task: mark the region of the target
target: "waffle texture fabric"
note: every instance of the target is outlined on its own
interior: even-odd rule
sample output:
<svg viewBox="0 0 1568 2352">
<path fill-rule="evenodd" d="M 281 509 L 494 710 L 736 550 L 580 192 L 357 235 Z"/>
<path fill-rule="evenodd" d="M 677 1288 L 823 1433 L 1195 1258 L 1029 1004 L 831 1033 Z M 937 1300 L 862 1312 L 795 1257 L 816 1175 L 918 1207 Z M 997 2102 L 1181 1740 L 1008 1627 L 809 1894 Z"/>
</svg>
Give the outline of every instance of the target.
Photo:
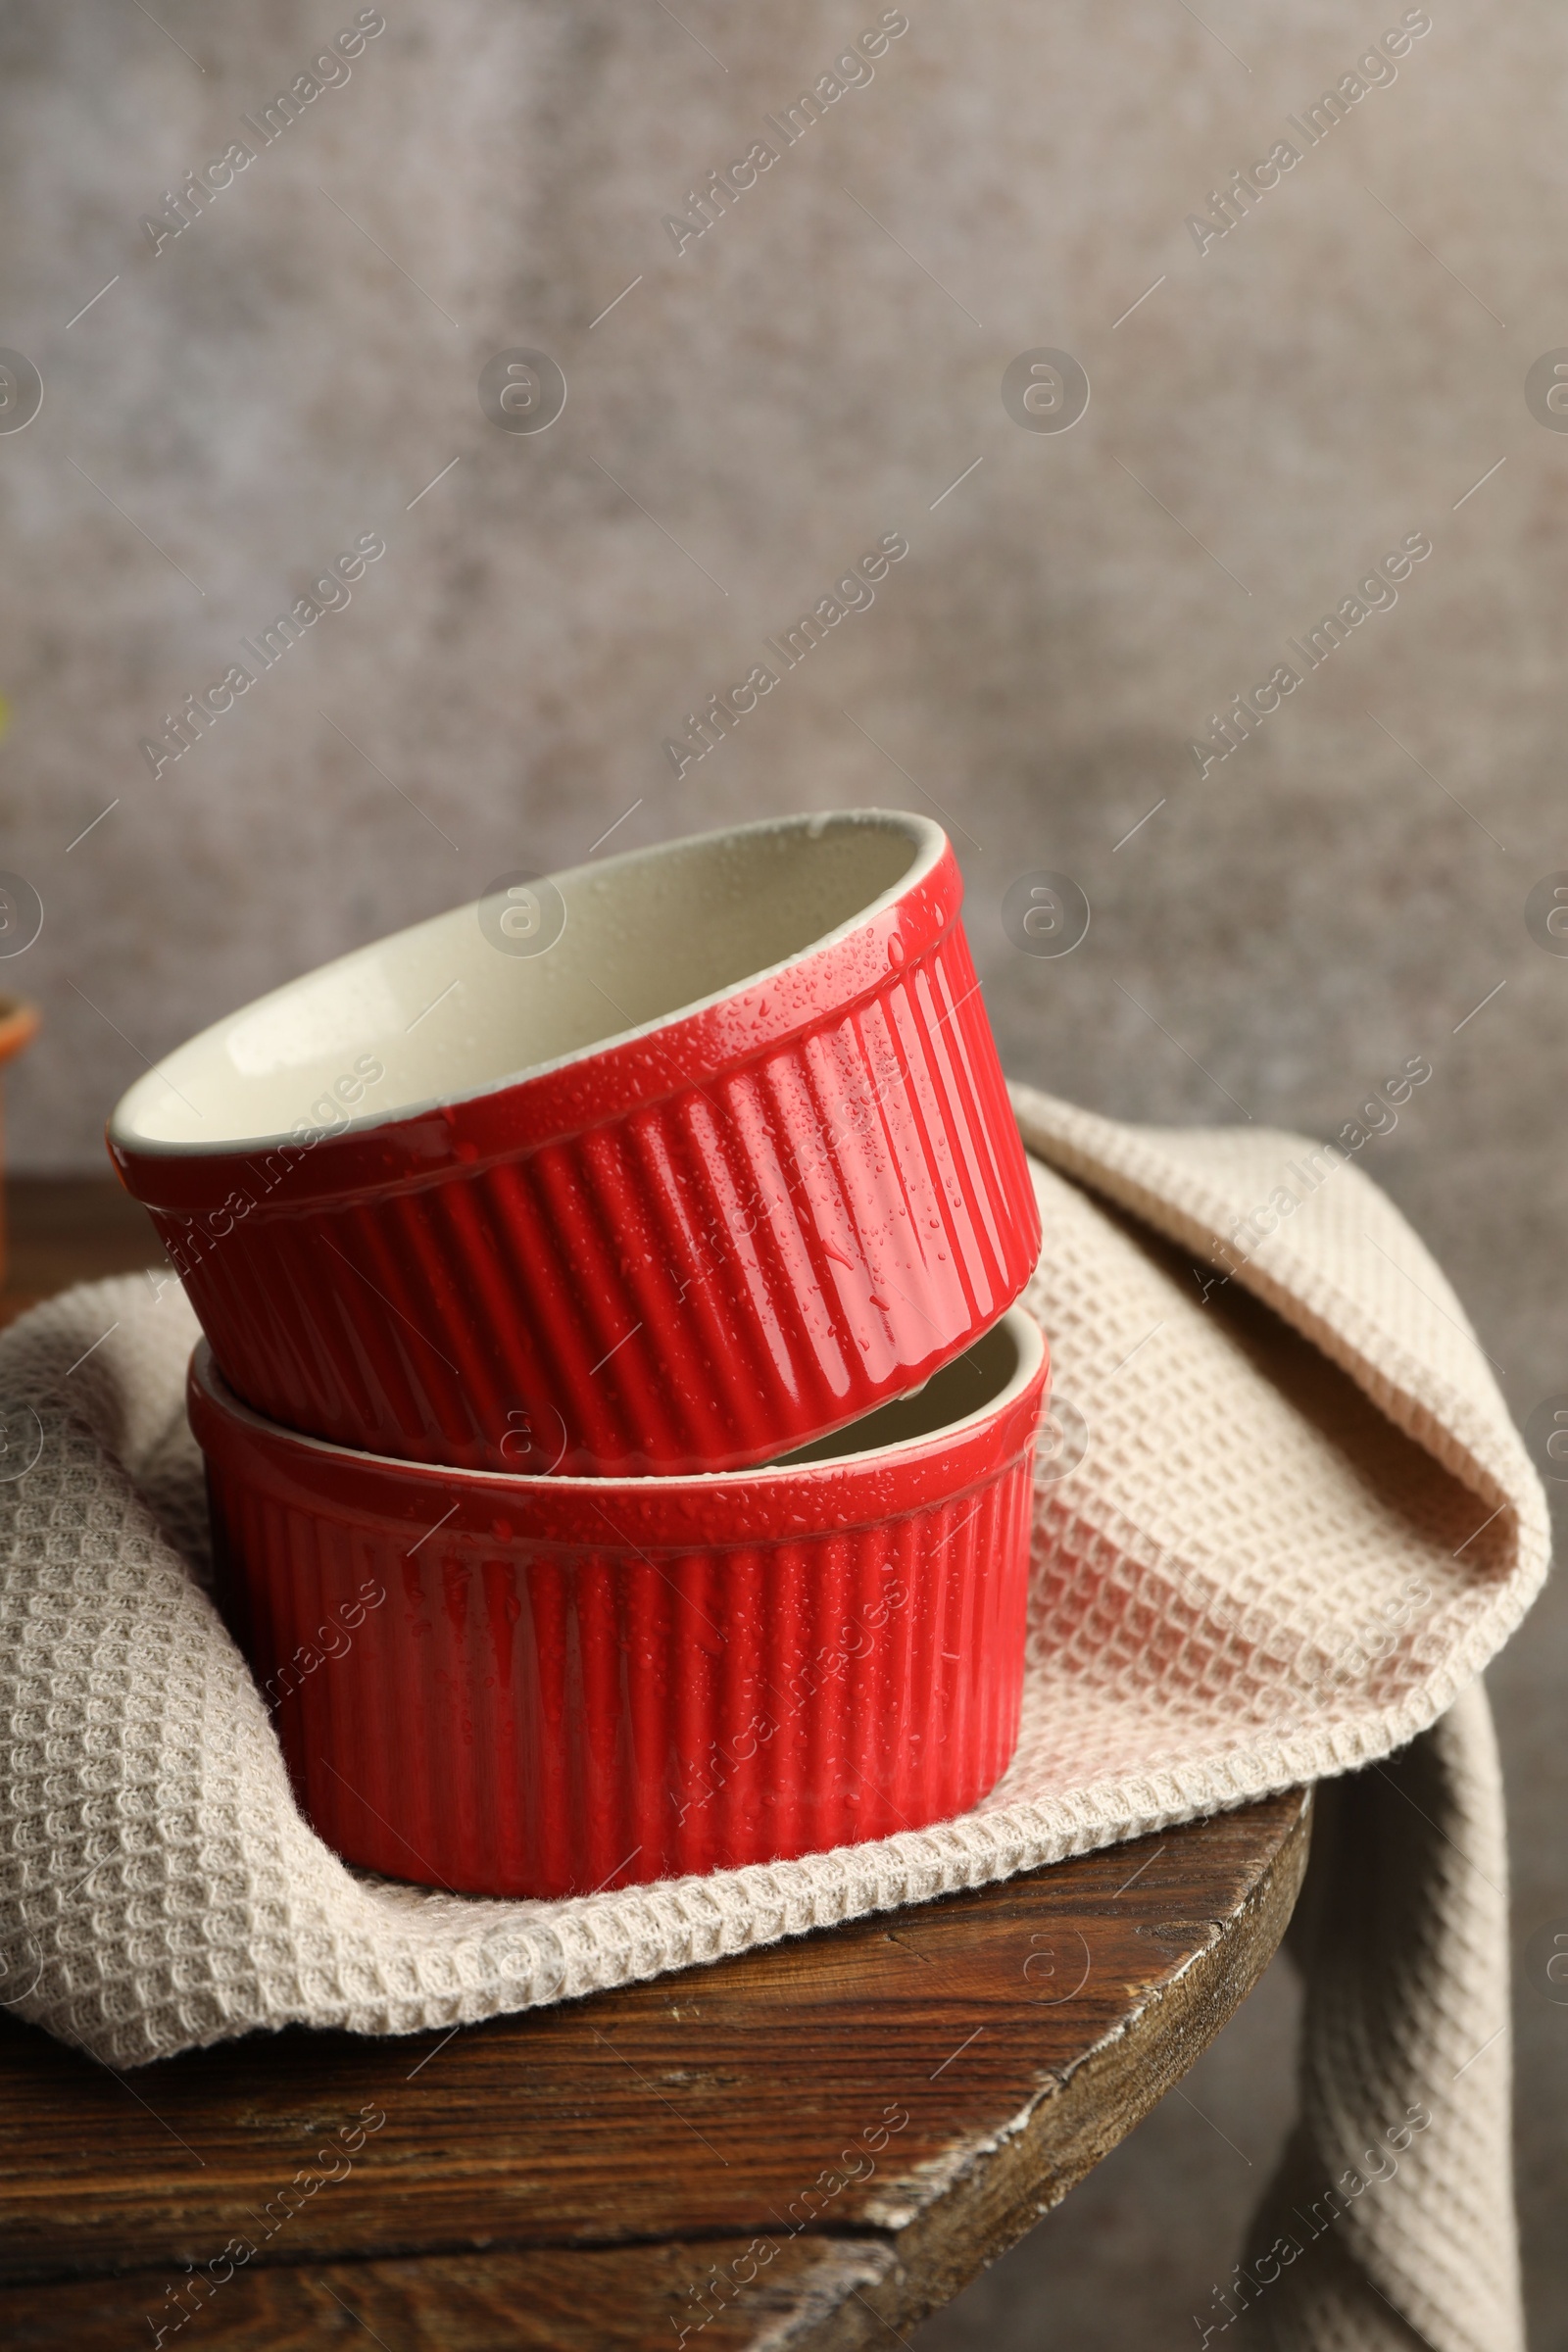
<svg viewBox="0 0 1568 2352">
<path fill-rule="evenodd" d="M 977 1811 L 933 1829 L 783 1863 L 553 1903 L 456 1899 L 352 1874 L 297 1810 L 270 1716 L 205 1588 L 205 1500 L 182 1392 L 195 1322 L 168 1274 L 83 1286 L 34 1310 L 0 1339 L 0 1408 L 11 1450 L 38 1448 L 0 1488 L 0 1998 L 118 2069 L 290 2022 L 387 2035 L 476 2020 L 683 1967 L 861 1914 L 983 1884 L 1307 1782 L 1329 1781 L 1297 1935 L 1307 1975 L 1299 2126 L 1209 2332 L 1312 2352 L 1426 2343 L 1438 2352 L 1516 2352 L 1522 2342 L 1510 2175 L 1504 1835 L 1496 1760 L 1478 1674 L 1519 1621 L 1544 1577 L 1549 1546 L 1544 1495 L 1455 1296 L 1412 1231 L 1353 1164 L 1278 1132 L 1137 1129 L 1018 1088 L 1014 1105 L 1034 1159 L 1046 1243 L 1028 1299 L 1051 1337 L 1055 1372 L 1038 1496 L 1030 1649 L 1020 1748 L 1004 1780 Z"/>
</svg>

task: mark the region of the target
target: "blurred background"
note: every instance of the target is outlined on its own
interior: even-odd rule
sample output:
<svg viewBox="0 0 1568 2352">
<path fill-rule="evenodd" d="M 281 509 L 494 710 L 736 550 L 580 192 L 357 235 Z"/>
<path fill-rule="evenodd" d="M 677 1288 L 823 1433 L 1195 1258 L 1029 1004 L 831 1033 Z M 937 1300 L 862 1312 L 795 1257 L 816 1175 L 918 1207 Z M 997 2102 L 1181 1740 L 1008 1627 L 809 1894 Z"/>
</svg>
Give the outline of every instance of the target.
<svg viewBox="0 0 1568 2352">
<path fill-rule="evenodd" d="M 103 1119 L 137 1071 L 224 1008 L 520 867 L 542 869 L 778 809 L 884 803 L 941 814 L 964 861 L 969 932 L 1009 1071 L 1124 1119 L 1339 1130 L 1413 1055 L 1433 1074 L 1360 1152 L 1457 1279 L 1520 1422 L 1567 1384 L 1568 1173 L 1561 1080 L 1568 948 L 1548 919 L 1568 853 L 1562 760 L 1568 445 L 1552 368 L 1568 360 L 1568 24 L 1548 6 L 1355 0 L 1120 0 L 792 1 L 663 0 L 258 0 L 243 10 L 177 0 L 13 0 L 0 21 L 0 171 L 9 221 L 0 311 L 0 986 L 42 1006 L 42 1032 L 6 1072 L 9 1157 L 22 1176 L 101 1174 Z M 921 2332 L 925 2347 L 1177 2343 L 1228 2268 L 1289 2115 L 1293 1987 L 1281 1962 L 1187 2085 L 1015 2252 Z M 1562 1733 L 1568 1610 L 1551 1594 L 1492 1676 L 1511 1788 L 1519 1942 L 1568 1910 Z M 1538 2352 L 1568 2344 L 1568 2240 L 1560 2230 L 1568 2017 L 1519 1974 L 1521 2196 Z M 1046 873 L 1075 885 L 1089 927 L 1026 934 L 1008 889 Z M 761 662 L 778 681 L 738 720 L 699 722 Z M 862 555 L 906 540 L 869 600 L 836 588 Z"/>
</svg>

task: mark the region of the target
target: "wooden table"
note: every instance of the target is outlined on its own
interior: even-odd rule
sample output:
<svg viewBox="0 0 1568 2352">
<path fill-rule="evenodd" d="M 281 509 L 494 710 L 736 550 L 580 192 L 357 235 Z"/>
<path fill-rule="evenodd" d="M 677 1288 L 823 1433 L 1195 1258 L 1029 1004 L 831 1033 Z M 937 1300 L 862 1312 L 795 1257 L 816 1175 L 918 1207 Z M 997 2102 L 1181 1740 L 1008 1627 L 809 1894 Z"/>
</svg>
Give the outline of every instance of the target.
<svg viewBox="0 0 1568 2352">
<path fill-rule="evenodd" d="M 264 2350 L 378 2342 L 389 2352 L 493 2352 L 518 2345 L 603 2352 L 680 2345 L 819 2352 L 892 2342 L 1031 2227 L 1181 2078 L 1261 1974 L 1291 1915 L 1308 1848 L 1310 1798 L 1299 1791 L 982 1890 L 901 1911 L 517 2019 L 389 2042 L 296 2031 L 240 2041 L 121 2078 L 11 2019 L 0 2023 L 0 2334 L 9 2347 L 103 2352 L 157 2340 Z M 71 1277 L 143 1261 L 141 1214 L 106 1188 L 14 1190 L 12 1300 Z"/>
</svg>

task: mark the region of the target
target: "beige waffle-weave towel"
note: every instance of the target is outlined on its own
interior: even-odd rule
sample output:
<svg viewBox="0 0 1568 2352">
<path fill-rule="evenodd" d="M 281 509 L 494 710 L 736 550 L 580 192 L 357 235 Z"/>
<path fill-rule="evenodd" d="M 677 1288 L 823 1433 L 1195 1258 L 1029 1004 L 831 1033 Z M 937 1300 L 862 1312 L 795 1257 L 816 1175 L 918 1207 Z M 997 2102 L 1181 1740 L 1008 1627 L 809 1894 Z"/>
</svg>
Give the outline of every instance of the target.
<svg viewBox="0 0 1568 2352">
<path fill-rule="evenodd" d="M 1046 1242 L 1030 1298 L 1054 1348 L 1055 1438 L 1041 1480 L 1031 1654 L 1019 1753 L 988 1802 L 955 1823 L 800 1861 L 552 1904 L 467 1901 L 353 1877 L 298 1815 L 267 1712 L 200 1580 L 205 1510 L 181 1396 L 194 1321 L 169 1277 L 85 1286 L 36 1310 L 0 1339 L 0 1413 L 14 1465 L 37 1415 L 38 1458 L 0 1490 L 0 1991 L 20 2013 L 122 2069 L 241 2033 L 297 2022 L 389 2034 L 480 2018 L 674 1969 L 868 1911 L 977 1885 L 1304 1782 L 1336 1775 L 1301 1928 L 1309 1974 L 1299 2130 L 1230 2297 L 1215 2299 L 1211 2331 L 1321 2352 L 1426 2342 L 1440 2352 L 1515 2352 L 1521 2341 L 1511 2192 L 1503 1829 L 1495 1758 L 1477 1674 L 1521 1618 L 1546 1568 L 1544 1498 L 1456 1298 L 1419 1241 L 1358 1170 L 1280 1133 L 1138 1130 L 1018 1089 L 1014 1102 L 1036 1164 Z"/>
</svg>

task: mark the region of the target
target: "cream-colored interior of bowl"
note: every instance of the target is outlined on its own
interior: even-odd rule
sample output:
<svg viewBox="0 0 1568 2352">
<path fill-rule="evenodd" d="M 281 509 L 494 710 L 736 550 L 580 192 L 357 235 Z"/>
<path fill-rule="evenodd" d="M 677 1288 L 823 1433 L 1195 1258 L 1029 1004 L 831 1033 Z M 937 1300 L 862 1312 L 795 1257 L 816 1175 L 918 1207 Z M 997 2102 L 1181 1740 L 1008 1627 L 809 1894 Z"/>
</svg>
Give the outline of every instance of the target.
<svg viewBox="0 0 1568 2352">
<path fill-rule="evenodd" d="M 564 1062 L 731 994 L 863 919 L 937 862 L 944 837 L 930 820 L 898 812 L 859 811 L 754 825 L 594 862 L 552 877 L 535 891 L 545 931 L 560 933 L 542 953 L 512 953 L 495 944 L 504 899 L 466 905 L 354 953 L 226 1017 L 176 1051 L 126 1092 L 110 1124 L 114 1141 L 140 1150 L 229 1150 L 382 1122 L 435 1102 L 449 1102 Z"/>
<path fill-rule="evenodd" d="M 1044 1344 L 1038 1328 L 1026 1313 L 1014 1307 L 966 1351 L 932 1375 L 919 1391 L 887 1403 L 844 1428 L 780 1457 L 773 1468 L 849 1458 L 943 1433 L 956 1434 L 958 1425 L 999 1405 L 1025 1387 L 1038 1367 Z"/>
<path fill-rule="evenodd" d="M 800 1465 L 858 1458 L 941 1435 L 957 1441 L 969 1424 L 1003 1407 L 1025 1390 L 1040 1366 L 1046 1340 L 1031 1314 L 1015 1304 L 971 1348 L 938 1371 L 917 1391 L 884 1405 L 838 1431 L 748 1471 L 697 1473 L 695 1478 L 637 1480 L 638 1487 L 675 1484 L 722 1485 L 782 1474 Z M 275 1427 L 237 1397 L 218 1371 L 209 1343 L 199 1342 L 193 1366 L 197 1380 L 235 1418 L 264 1430 Z M 619 1482 L 601 1479 L 521 1477 L 515 1484 L 586 1488 L 603 1494 Z M 380 1458 L 290 1432 L 290 1442 L 311 1451 L 371 1461 Z M 453 1488 L 494 1480 L 494 1472 L 450 1467 L 436 1474 Z M 423 1465 L 407 1465 L 413 1475 L 423 1473 Z"/>
</svg>

